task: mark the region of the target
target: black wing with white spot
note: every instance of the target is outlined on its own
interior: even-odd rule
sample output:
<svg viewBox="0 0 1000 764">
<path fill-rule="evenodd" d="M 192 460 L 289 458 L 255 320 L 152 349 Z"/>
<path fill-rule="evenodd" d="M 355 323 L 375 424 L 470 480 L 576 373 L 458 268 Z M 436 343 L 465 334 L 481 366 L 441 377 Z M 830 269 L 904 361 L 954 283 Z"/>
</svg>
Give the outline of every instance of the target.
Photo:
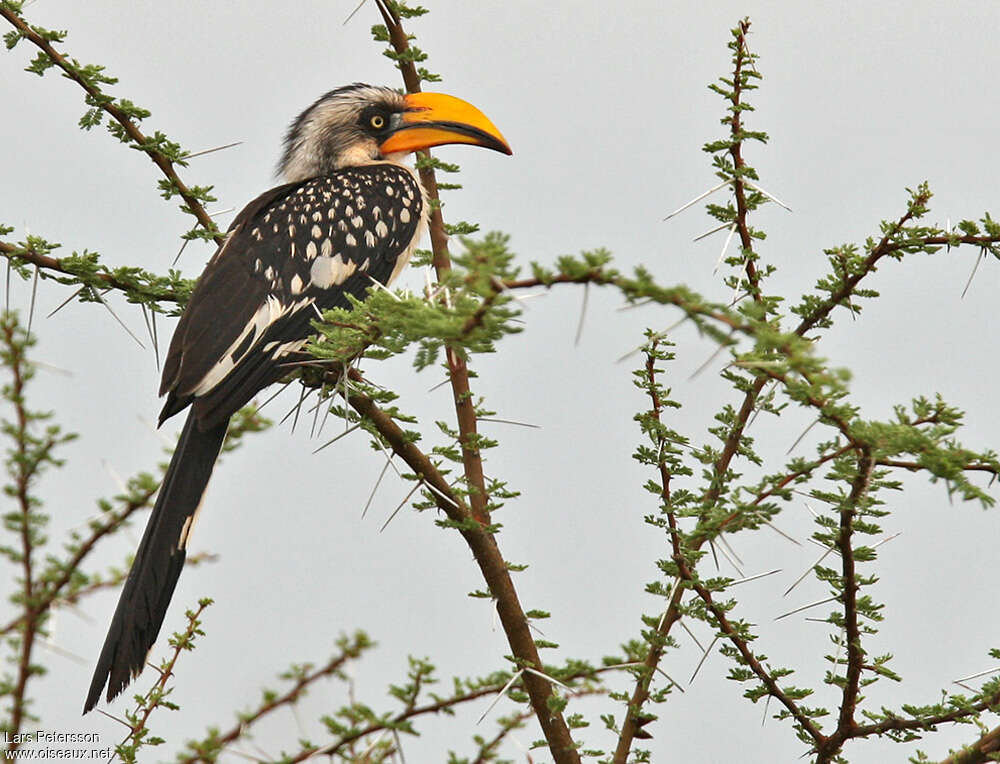
<svg viewBox="0 0 1000 764">
<path fill-rule="evenodd" d="M 169 393 L 160 421 L 193 403 L 200 428 L 207 429 L 226 419 L 261 389 L 284 375 L 287 356 L 300 350 L 312 332 L 310 323 L 320 311 L 335 307 L 349 307 L 348 294 L 361 298 L 373 280 L 389 284 L 410 257 L 423 213 L 423 200 L 417 181 L 407 167 L 386 163 L 340 170 L 332 174 L 272 189 L 247 206 L 233 223 L 225 241 L 206 268 L 177 327 L 164 366 L 161 393 Z"/>
</svg>

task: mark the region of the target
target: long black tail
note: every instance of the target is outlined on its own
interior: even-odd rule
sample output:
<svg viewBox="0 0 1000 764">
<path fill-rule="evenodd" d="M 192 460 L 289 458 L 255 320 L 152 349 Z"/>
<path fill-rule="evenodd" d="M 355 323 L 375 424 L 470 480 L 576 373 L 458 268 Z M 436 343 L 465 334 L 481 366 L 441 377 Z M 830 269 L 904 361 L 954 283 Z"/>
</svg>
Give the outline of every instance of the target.
<svg viewBox="0 0 1000 764">
<path fill-rule="evenodd" d="M 95 707 L 107 681 L 107 700 L 111 701 L 142 671 L 149 651 L 156 639 L 184 563 L 186 543 L 227 431 L 228 420 L 203 432 L 198 427 L 195 414 L 190 412 L 167 471 L 111 623 L 93 677 L 84 708 L 85 714 Z"/>
</svg>

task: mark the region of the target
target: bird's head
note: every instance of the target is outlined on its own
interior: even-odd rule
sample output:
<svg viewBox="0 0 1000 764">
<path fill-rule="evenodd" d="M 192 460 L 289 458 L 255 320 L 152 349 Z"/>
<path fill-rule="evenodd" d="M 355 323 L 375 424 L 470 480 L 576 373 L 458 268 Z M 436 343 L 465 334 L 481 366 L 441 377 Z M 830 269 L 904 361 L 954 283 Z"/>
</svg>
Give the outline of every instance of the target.
<svg viewBox="0 0 1000 764">
<path fill-rule="evenodd" d="M 501 134 L 485 115 L 472 105 L 455 97 L 436 93 L 418 93 L 405 96 L 390 88 L 355 84 L 331 91 L 312 104 L 292 123 L 287 134 L 279 171 L 288 182 L 300 181 L 345 167 L 362 165 L 386 159 L 399 159 L 411 152 L 443 144 L 462 143 L 477 145 L 510 154 L 511 150 Z"/>
</svg>

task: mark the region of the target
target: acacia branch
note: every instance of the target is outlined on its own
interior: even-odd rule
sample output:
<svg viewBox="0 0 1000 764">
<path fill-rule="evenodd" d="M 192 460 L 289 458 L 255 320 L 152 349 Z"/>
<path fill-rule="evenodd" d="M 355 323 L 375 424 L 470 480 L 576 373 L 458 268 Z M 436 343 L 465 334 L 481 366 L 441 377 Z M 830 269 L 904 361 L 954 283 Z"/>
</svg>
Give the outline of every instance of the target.
<svg viewBox="0 0 1000 764">
<path fill-rule="evenodd" d="M 976 742 L 959 752 L 953 754 L 939 764 L 981 764 L 985 762 L 996 760 L 996 755 L 1000 750 L 1000 727 L 996 727 L 979 738 Z"/>
<path fill-rule="evenodd" d="M 169 691 L 166 686 L 182 651 L 193 649 L 193 642 L 196 636 L 202 634 L 200 627 L 200 617 L 204 610 L 213 602 L 209 599 L 202 599 L 196 611 L 187 611 L 188 624 L 184 632 L 173 637 L 170 642 L 174 649 L 167 663 L 159 668 L 160 676 L 151 688 L 138 702 L 137 710 L 130 715 L 131 727 L 129 734 L 117 747 L 118 753 L 124 760 L 123 751 L 130 740 L 134 741 L 131 761 L 135 761 L 134 754 L 142 745 L 147 729 L 148 720 L 153 711 L 160 706 Z"/>
<path fill-rule="evenodd" d="M 18 32 L 20 36 L 36 46 L 58 67 L 63 71 L 64 76 L 80 85 L 91 98 L 91 102 L 117 122 L 136 147 L 148 155 L 185 202 L 185 210 L 194 216 L 207 231 L 212 231 L 216 241 L 221 244 L 223 237 L 199 200 L 179 177 L 171 160 L 155 147 L 154 143 L 140 130 L 137 124 L 93 83 L 82 76 L 77 65 L 69 61 L 9 6 L 0 4 L 0 16 L 7 20 Z"/>
<path fill-rule="evenodd" d="M 852 483 L 852 488 L 840 511 L 840 530 L 836 544 L 841 558 L 843 591 L 844 625 L 847 647 L 847 667 L 843 689 L 837 728 L 825 743 L 818 748 L 817 764 L 832 760 L 842 746 L 843 742 L 856 734 L 855 712 L 860 690 L 860 682 L 865 652 L 861 644 L 857 595 L 860 585 L 857 579 L 856 566 L 852 541 L 855 516 L 870 487 L 874 466 L 871 450 L 866 447 L 859 452 L 856 476 Z"/>
<path fill-rule="evenodd" d="M 731 133 L 733 140 L 729 150 L 734 163 L 732 187 L 737 201 L 735 222 L 740 233 L 748 282 L 755 301 L 761 302 L 758 273 L 755 269 L 753 243 L 748 222 L 749 209 L 744 190 L 742 176 L 746 169 L 742 156 L 743 129 L 741 119 L 742 68 L 746 51 L 745 35 L 749 27 L 749 20 L 740 21 L 734 65 L 733 89 L 730 99 L 732 104 Z M 723 491 L 731 462 L 737 454 L 747 425 L 767 380 L 765 376 L 757 376 L 744 398 L 736 418 L 729 430 L 719 457 L 712 466 L 712 478 L 702 500 L 702 505 L 706 510 L 717 502 Z M 641 673 L 632 694 L 615 753 L 614 764 L 625 764 L 633 741 L 643 722 L 642 708 L 648 697 L 648 688 L 652 671 L 647 678 Z M 679 618 L 678 608 L 683 590 L 677 585 L 666 612 L 660 623 L 659 635 L 664 643 L 673 625 Z M 662 645 L 652 643 L 645 662 L 656 665 L 662 652 Z M 679 541 L 674 519 L 670 518 L 675 557 L 680 556 Z M 709 536 L 703 535 L 692 542 L 692 551 L 697 551 Z M 757 331 L 751 324 L 748 332 L 752 337 Z"/>
<path fill-rule="evenodd" d="M 69 560 L 61 565 L 62 572 L 58 578 L 44 586 L 43 590 L 36 597 L 36 609 L 38 613 L 45 612 L 57 602 L 62 591 L 70 582 L 84 560 L 102 538 L 114 532 L 135 512 L 149 506 L 149 502 L 158 490 L 157 486 L 129 500 L 120 512 L 111 514 L 105 522 L 94 528 L 86 540 L 81 543 Z M 0 636 L 9 633 L 30 618 L 31 613 L 25 612 L 5 625 L 0 631 Z M 103 585 L 93 588 L 101 588 Z"/>
<path fill-rule="evenodd" d="M 649 699 L 653 678 L 663 654 L 670 628 L 680 616 L 678 606 L 683 596 L 684 590 L 679 581 L 672 591 L 666 614 L 660 622 L 656 638 L 650 640 L 642 670 L 637 673 L 635 685 L 619 735 L 613 760 L 613 764 L 626 764 L 634 739 L 640 734 L 644 725 L 652 720 L 652 716 L 642 710 Z M 650 414 L 657 423 L 661 423 L 663 403 L 659 395 L 656 380 L 655 351 L 659 341 L 654 337 L 646 353 L 647 390 L 651 405 Z M 661 456 L 658 466 L 661 483 L 661 499 L 665 508 L 670 507 L 670 486 L 672 478 L 668 465 L 662 457 L 663 442 L 661 438 L 659 445 Z M 674 558 L 681 556 L 680 538 L 674 512 L 668 509 L 667 515 Z"/>
<path fill-rule="evenodd" d="M 118 290 L 129 296 L 148 298 L 150 301 L 180 303 L 186 299 L 181 293 L 169 288 L 153 288 L 136 283 L 123 280 L 106 269 L 94 272 L 86 272 L 82 269 L 71 267 L 66 258 L 57 258 L 38 252 L 29 245 L 15 245 L 0 240 L 0 254 L 6 257 L 13 262 L 22 261 L 43 270 L 66 275 L 85 286 Z"/>
<path fill-rule="evenodd" d="M 902 469 L 912 472 L 917 472 L 927 469 L 926 465 L 922 464 L 918 461 L 881 458 L 876 461 L 876 466 L 881 466 Z M 995 465 L 989 463 L 971 462 L 962 466 L 962 470 L 967 471 L 977 471 L 986 472 L 996 476 L 1000 473 Z"/>
<path fill-rule="evenodd" d="M 461 531 L 478 563 L 492 595 L 496 598 L 498 612 L 512 650 L 520 665 L 542 671 L 542 663 L 504 560 L 489 528 L 488 498 L 477 434 L 478 423 L 465 357 L 453 347 L 446 347 L 446 355 L 458 425 L 469 506 L 458 514 L 465 527 Z M 532 672 L 525 672 L 523 680 L 537 718 L 557 764 L 576 764 L 580 760 L 568 728 L 560 712 L 551 708 L 552 684 Z M 436 177 L 432 167 L 422 166 L 419 173 L 431 203 L 430 230 L 434 265 L 439 282 L 451 268 L 446 231 L 440 209 Z M 385 0 L 377 0 L 377 5 L 388 30 L 407 92 L 420 92 L 420 78 L 412 61 L 406 55 L 410 49 L 407 35 L 393 6 Z M 446 484 L 445 496 L 452 494 Z M 448 504 L 436 496 L 440 504 Z M 457 502 L 452 512 L 460 506 Z"/>
<path fill-rule="evenodd" d="M 742 156 L 743 139 L 742 111 L 743 105 L 741 101 L 743 82 L 743 70 L 747 48 L 746 36 L 750 27 L 750 19 L 744 19 L 739 24 L 736 42 L 738 47 L 735 58 L 734 73 L 731 98 L 732 108 L 732 116 L 730 122 L 730 129 L 733 140 L 729 150 L 734 168 L 732 183 L 737 212 L 735 221 L 737 226 L 745 259 L 744 266 L 750 293 L 755 302 L 759 303 L 763 300 L 760 289 L 760 277 L 754 262 L 753 240 L 747 220 L 749 211 L 747 203 L 743 175 L 746 166 Z"/>
<path fill-rule="evenodd" d="M 541 672 L 543 668 L 527 619 L 521 606 L 507 566 L 493 537 L 494 527 L 482 525 L 474 515 L 470 507 L 456 494 L 431 460 L 371 398 L 348 385 L 346 396 L 349 404 L 363 417 L 367 418 L 396 454 L 424 481 L 434 489 L 428 494 L 462 535 L 473 554 L 490 592 L 496 601 L 498 614 L 514 657 L 520 668 L 529 667 Z M 556 764 L 578 762 L 579 758 L 562 715 L 549 709 L 548 702 L 553 693 L 550 682 L 531 672 L 525 672 L 522 679 Z M 352 368 L 348 373 L 351 379 L 361 382 L 364 378 Z"/>
<path fill-rule="evenodd" d="M 808 315 L 803 317 L 794 331 L 800 336 L 804 335 L 827 317 L 834 308 L 848 300 L 855 292 L 860 282 L 874 271 L 878 262 L 885 257 L 914 244 L 910 243 L 892 241 L 915 216 L 918 210 L 924 207 L 931 197 L 930 190 L 923 189 L 909 204 L 906 212 L 890 226 L 881 239 L 873 248 L 860 267 L 854 274 L 844 276 L 841 286 Z M 927 245 L 951 243 L 951 239 L 944 237 L 928 237 Z M 971 237 L 978 240 L 985 237 Z"/>
<path fill-rule="evenodd" d="M 714 600 L 710 591 L 696 579 L 684 556 L 674 557 L 682 577 L 705 603 L 715 620 L 720 630 L 730 641 L 738 651 L 746 664 L 768 690 L 768 694 L 782 704 L 803 731 L 807 733 L 818 746 L 823 745 L 826 739 L 814 722 L 799 706 L 795 701 L 784 692 L 771 674 L 757 659 L 747 642 L 729 620 L 725 612 Z"/>
<path fill-rule="evenodd" d="M 33 672 L 31 658 L 41 619 L 35 598 L 33 559 L 34 548 L 32 499 L 29 494 L 29 484 L 40 461 L 30 453 L 28 426 L 29 416 L 25 406 L 24 391 L 26 379 L 24 372 L 24 346 L 15 336 L 17 324 L 6 319 L 2 324 L 3 339 L 12 380 L 10 391 L 7 396 L 15 408 L 16 423 L 9 433 L 14 440 L 14 450 L 10 464 L 14 479 L 14 494 L 18 505 L 21 545 L 23 626 L 20 636 L 20 655 L 17 662 L 17 677 L 11 693 L 11 714 L 10 729 L 13 734 L 7 747 L 7 751 L 14 751 L 21 745 L 18 736 L 25 718 L 27 703 L 27 684 Z M 49 438 L 44 450 L 48 451 L 54 445 Z"/>
<path fill-rule="evenodd" d="M 481 457 L 477 444 L 478 421 L 469 382 L 469 374 L 465 357 L 461 352 L 450 346 L 446 346 L 446 356 L 459 430 L 459 444 L 462 450 L 464 472 L 469 491 L 469 501 L 472 512 L 477 521 L 485 525 L 489 525 L 488 499 Z M 439 281 L 452 269 L 446 230 L 441 211 L 436 176 L 433 167 L 421 162 L 419 173 L 430 204 L 429 228 L 433 255 L 433 264 Z M 408 37 L 393 6 L 384 0 L 378 0 L 377 6 L 389 31 L 390 41 L 399 58 L 398 63 L 408 93 L 421 92 L 421 81 L 412 60 L 405 56 L 410 49 Z M 429 158 L 431 152 L 420 152 Z"/>
<path fill-rule="evenodd" d="M 222 750 L 248 733 L 251 726 L 276 710 L 286 706 L 294 705 L 310 686 L 322 679 L 338 673 L 348 661 L 358 657 L 363 649 L 371 644 L 364 635 L 356 634 L 350 644 L 345 643 L 342 650 L 321 667 L 304 673 L 296 678 L 292 686 L 283 693 L 267 699 L 252 712 L 240 715 L 238 723 L 220 735 L 212 735 L 210 742 L 211 747 L 207 750 L 201 750 L 189 755 L 183 755 L 178 758 L 179 764 L 208 764 L 215 761 Z"/>
</svg>

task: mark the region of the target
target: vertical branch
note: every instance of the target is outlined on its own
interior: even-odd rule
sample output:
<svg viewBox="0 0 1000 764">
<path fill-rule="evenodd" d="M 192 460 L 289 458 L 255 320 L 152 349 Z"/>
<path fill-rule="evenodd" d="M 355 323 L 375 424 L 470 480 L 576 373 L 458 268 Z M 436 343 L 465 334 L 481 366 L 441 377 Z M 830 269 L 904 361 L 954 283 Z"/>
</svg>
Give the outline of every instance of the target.
<svg viewBox="0 0 1000 764">
<path fill-rule="evenodd" d="M 736 50 L 734 68 L 733 88 L 730 98 L 732 104 L 730 126 L 731 136 L 733 140 L 729 150 L 734 166 L 733 189 L 737 207 L 736 223 L 745 257 L 745 268 L 750 292 L 756 302 L 762 301 L 759 285 L 759 276 L 752 256 L 753 242 L 747 222 L 748 207 L 742 175 L 745 165 L 742 155 L 742 97 L 745 60 L 747 48 L 746 36 L 750 27 L 749 18 L 740 21 L 736 38 Z"/>
<path fill-rule="evenodd" d="M 32 493 L 32 483 L 47 466 L 59 463 L 52 455 L 55 447 L 73 438 L 62 434 L 58 425 L 48 425 L 41 435 L 36 434 L 34 424 L 47 418 L 47 414 L 29 410 L 26 403 L 26 387 L 34 371 L 25 355 L 32 342 L 18 324 L 16 313 L 7 312 L 0 321 L 0 360 L 10 374 L 11 382 L 3 386 L 2 398 L 15 409 L 13 421 L 2 421 L 2 431 L 13 443 L 3 464 L 9 479 L 3 492 L 14 500 L 17 509 L 4 515 L 4 528 L 17 536 L 16 545 L 0 544 L 0 554 L 20 568 L 20 591 L 10 597 L 21 613 L 14 622 L 15 634 L 6 642 L 18 655 L 10 661 L 16 665 L 16 678 L 7 685 L 4 694 L 11 696 L 11 718 L 2 726 L 16 735 L 31 717 L 28 711 L 28 686 L 31 678 L 42 673 L 43 669 L 31 661 L 38 637 L 44 636 L 43 626 L 47 615 L 48 603 L 43 600 L 47 578 L 45 570 L 39 570 L 37 553 L 46 540 L 41 530 L 47 518 L 39 511 L 39 501 Z M 15 738 L 4 739 L 10 751 L 21 745 Z"/>
<path fill-rule="evenodd" d="M 856 512 L 870 487 L 874 462 L 870 448 L 866 447 L 860 450 L 856 475 L 852 483 L 851 492 L 841 507 L 839 532 L 836 544 L 840 554 L 842 565 L 844 624 L 847 647 L 847 667 L 836 730 L 818 750 L 817 764 L 821 764 L 832 760 L 845 741 L 853 737 L 857 726 L 855 716 L 865 653 L 861 641 L 857 595 L 860 585 L 857 578 L 852 537 Z"/>
<path fill-rule="evenodd" d="M 753 169 L 747 167 L 742 155 L 742 146 L 745 135 L 742 121 L 744 81 L 749 75 L 744 68 L 753 61 L 749 58 L 746 36 L 750 27 L 750 19 L 743 19 L 733 32 L 735 40 L 731 45 L 734 51 L 732 90 L 725 94 L 730 103 L 730 139 L 728 151 L 733 164 L 731 182 L 736 204 L 735 223 L 739 232 L 745 262 L 744 266 L 750 291 L 756 303 L 763 301 L 759 286 L 760 277 L 754 262 L 753 239 L 748 222 L 750 209 L 742 176 Z M 645 670 L 640 673 L 630 700 L 613 761 L 617 764 L 625 764 L 635 737 L 649 717 L 642 709 L 648 698 L 653 673 L 662 656 L 663 646 L 672 627 L 680 619 L 679 606 L 684 590 L 679 584 L 674 591 L 644 662 Z M 745 429 L 754 412 L 760 395 L 768 380 L 764 375 L 757 377 L 745 392 L 743 400 L 726 436 L 721 452 L 712 467 L 712 477 L 701 503 L 706 510 L 716 503 L 724 491 L 731 462 L 738 453 Z M 674 557 L 680 556 L 679 537 L 674 516 L 668 513 Z M 702 535 L 690 541 L 690 550 L 696 552 L 709 536 Z M 669 497 L 669 483 L 664 481 L 664 500 Z M 654 411 L 658 413 L 657 402 L 654 397 Z"/>
<path fill-rule="evenodd" d="M 473 515 L 480 524 L 489 525 L 488 500 L 481 457 L 478 447 L 478 424 L 469 381 L 469 374 L 465 358 L 453 348 L 446 347 L 446 356 L 459 430 L 464 472 L 469 492 L 469 499 Z M 441 211 L 436 175 L 433 168 L 422 163 L 418 173 L 430 201 L 429 227 L 435 271 L 439 280 L 451 269 L 448 239 Z M 398 14 L 390 3 L 380 0 L 377 5 L 389 32 L 390 41 L 400 58 L 398 62 L 407 93 L 421 92 L 421 80 L 412 61 L 405 56 L 411 47 Z M 424 159 L 430 157 L 430 151 L 419 152 Z"/>
<path fill-rule="evenodd" d="M 168 155 L 157 149 L 157 140 L 152 140 L 141 131 L 133 118 L 100 89 L 95 79 L 86 77 L 75 59 L 70 60 L 56 50 L 48 39 L 36 31 L 11 7 L 0 6 L 0 15 L 14 27 L 20 36 L 38 47 L 51 63 L 61 69 L 65 77 L 79 84 L 87 94 L 89 102 L 109 115 L 120 126 L 122 133 L 130 139 L 134 147 L 146 153 L 163 174 L 171 188 L 175 189 L 185 203 L 183 209 L 189 212 L 220 245 L 223 237 L 202 204 L 194 189 L 186 185 L 177 174 L 174 163 Z"/>
<path fill-rule="evenodd" d="M 159 669 L 160 675 L 154 684 L 146 694 L 137 700 L 138 705 L 135 711 L 127 715 L 131 728 L 129 733 L 123 741 L 116 746 L 116 752 L 122 761 L 131 764 L 137 761 L 137 753 L 142 747 L 156 743 L 148 739 L 149 735 L 148 721 L 154 710 L 164 705 L 170 706 L 164 701 L 170 690 L 166 687 L 176 664 L 182 652 L 194 649 L 195 638 L 204 634 L 200 627 L 201 623 L 200 619 L 204 611 L 213 601 L 208 598 L 199 599 L 197 610 L 189 610 L 185 613 L 188 622 L 184 632 L 175 633 L 169 641 L 173 651 L 169 659 L 162 663 Z"/>
<path fill-rule="evenodd" d="M 642 727 L 656 717 L 643 709 L 650 697 L 650 690 L 654 676 L 664 651 L 671 627 L 680 619 L 679 606 L 685 590 L 678 579 L 671 593 L 666 612 L 660 621 L 653 636 L 648 640 L 650 645 L 640 670 L 636 672 L 636 683 L 629 701 L 627 712 L 620 731 L 613 759 L 614 764 L 626 764 L 634 740 L 643 734 Z M 653 440 L 657 450 L 657 468 L 660 478 L 660 491 L 661 505 L 667 516 L 673 560 L 683 560 L 682 540 L 675 513 L 671 506 L 671 482 L 673 477 L 667 451 L 668 447 L 661 417 L 664 407 L 664 402 L 657 379 L 656 359 L 662 356 L 657 352 L 659 343 L 659 335 L 654 335 L 647 347 L 643 382 L 643 386 L 650 400 L 650 411 L 640 417 L 645 420 L 643 428 L 655 436 Z"/>
<path fill-rule="evenodd" d="M 18 522 L 21 549 L 20 553 L 23 581 L 22 591 L 24 619 L 20 637 L 20 653 L 17 663 L 17 677 L 12 694 L 11 730 L 12 738 L 6 750 L 13 751 L 20 745 L 16 737 L 25 721 L 27 684 L 32 674 L 31 658 L 39 623 L 34 607 L 33 553 L 34 549 L 32 501 L 29 495 L 29 483 L 33 473 L 28 431 L 29 417 L 24 403 L 25 373 L 24 343 L 16 337 L 17 324 L 9 313 L 2 324 L 2 336 L 5 347 L 6 362 L 13 378 L 8 399 L 14 404 L 16 421 L 8 431 L 14 442 L 14 457 L 8 464 L 14 480 L 14 488 L 19 514 Z"/>
</svg>

